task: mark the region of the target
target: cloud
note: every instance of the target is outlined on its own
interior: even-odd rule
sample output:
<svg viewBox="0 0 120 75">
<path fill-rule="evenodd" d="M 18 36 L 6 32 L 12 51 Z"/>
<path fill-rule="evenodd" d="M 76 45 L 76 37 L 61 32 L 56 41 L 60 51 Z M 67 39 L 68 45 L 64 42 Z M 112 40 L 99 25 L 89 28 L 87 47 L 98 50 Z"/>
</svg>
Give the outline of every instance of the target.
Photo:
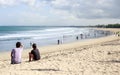
<svg viewBox="0 0 120 75">
<path fill-rule="evenodd" d="M 119 4 L 120 6 L 120 0 L 0 0 L 0 6 L 9 6 L 7 7 L 12 6 L 19 5 L 24 3 L 27 6 L 33 7 L 34 9 L 39 10 L 39 8 L 42 8 L 49 7 L 49 8 L 48 12 L 50 10 L 54 10 L 54 12 L 61 12 L 59 13 L 57 14 L 60 15 L 65 12 L 67 12 L 68 15 L 72 15 L 77 18 L 80 19 L 104 19 L 102 18 L 107 19 L 107 18 L 111 19 L 109 18 L 114 19 L 120 19 L 120 14 L 119 16 L 120 9 Z"/>
<path fill-rule="evenodd" d="M 55 0 L 51 2 L 53 8 L 63 10 L 69 12 L 71 14 L 72 14 L 78 18 L 94 19 L 99 18 L 99 19 L 106 18 L 115 18 L 119 19 L 120 18 L 119 14 L 120 10 L 119 5 L 120 5 L 120 1 L 118 0 Z"/>
<path fill-rule="evenodd" d="M 25 4 L 30 6 L 34 5 L 37 0 L 0 0 L 0 6 L 8 7 L 11 6 L 19 5 L 24 3 Z"/>
<path fill-rule="evenodd" d="M 36 1 L 36 0 L 22 0 L 18 2 L 23 3 L 27 4 L 25 5 L 34 6 Z"/>
<path fill-rule="evenodd" d="M 17 0 L 0 0 L 0 6 L 11 6 L 15 5 L 16 1 Z"/>
</svg>

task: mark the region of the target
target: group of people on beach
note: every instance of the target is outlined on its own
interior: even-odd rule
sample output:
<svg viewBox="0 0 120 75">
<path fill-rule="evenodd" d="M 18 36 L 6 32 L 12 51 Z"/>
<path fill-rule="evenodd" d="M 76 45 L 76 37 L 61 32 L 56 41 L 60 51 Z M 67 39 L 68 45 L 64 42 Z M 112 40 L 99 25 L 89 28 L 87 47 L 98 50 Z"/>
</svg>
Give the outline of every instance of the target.
<svg viewBox="0 0 120 75">
<path fill-rule="evenodd" d="M 23 49 L 23 44 L 22 46 L 21 42 L 17 42 L 16 44 L 16 48 L 12 49 L 11 54 L 11 64 L 20 64 L 21 62 L 21 57 Z M 29 62 L 32 61 L 40 60 L 41 56 L 40 58 L 40 54 L 39 49 L 38 49 L 36 44 L 34 42 L 32 45 L 33 50 L 32 48 L 31 52 L 29 52 Z"/>
</svg>

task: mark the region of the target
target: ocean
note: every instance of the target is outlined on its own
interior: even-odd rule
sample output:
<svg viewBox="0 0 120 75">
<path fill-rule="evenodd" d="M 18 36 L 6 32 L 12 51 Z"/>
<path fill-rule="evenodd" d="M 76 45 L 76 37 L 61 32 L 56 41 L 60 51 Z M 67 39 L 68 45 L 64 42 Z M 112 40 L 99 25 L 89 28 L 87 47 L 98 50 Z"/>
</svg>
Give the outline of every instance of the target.
<svg viewBox="0 0 120 75">
<path fill-rule="evenodd" d="M 22 43 L 23 44 L 25 49 L 27 48 L 31 48 L 31 43 L 35 43 L 39 46 L 41 47 L 44 46 L 50 45 L 54 45 L 58 44 L 58 39 L 60 44 L 73 42 L 75 41 L 79 41 L 77 40 L 81 41 L 81 40 L 97 38 L 107 36 L 112 34 L 111 32 L 107 31 L 96 30 L 88 28 L 72 27 L 68 27 L 60 26 L 62 27 L 44 26 L 0 26 L 0 52 L 9 51 L 10 51 L 14 48 L 15 48 L 16 41 L 17 43 L 18 41 Z"/>
</svg>

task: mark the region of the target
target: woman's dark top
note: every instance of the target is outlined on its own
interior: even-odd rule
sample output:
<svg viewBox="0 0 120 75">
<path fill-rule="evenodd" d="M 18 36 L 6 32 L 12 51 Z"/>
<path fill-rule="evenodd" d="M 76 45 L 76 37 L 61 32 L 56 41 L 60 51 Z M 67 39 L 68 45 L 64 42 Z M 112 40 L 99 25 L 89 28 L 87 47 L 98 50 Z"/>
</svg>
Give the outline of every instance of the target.
<svg viewBox="0 0 120 75">
<path fill-rule="evenodd" d="M 32 55 L 33 53 L 33 60 L 39 60 L 40 58 L 40 54 L 38 49 L 34 49 L 36 50 L 32 50 L 31 53 Z"/>
</svg>

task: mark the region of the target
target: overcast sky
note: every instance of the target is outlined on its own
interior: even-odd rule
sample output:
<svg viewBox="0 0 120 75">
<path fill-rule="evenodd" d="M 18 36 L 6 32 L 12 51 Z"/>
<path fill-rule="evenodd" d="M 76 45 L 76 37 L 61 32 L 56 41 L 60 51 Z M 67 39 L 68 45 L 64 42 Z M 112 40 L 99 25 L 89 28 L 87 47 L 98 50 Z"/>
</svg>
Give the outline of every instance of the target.
<svg viewBox="0 0 120 75">
<path fill-rule="evenodd" d="M 105 24 L 116 23 L 120 23 L 120 0 L 0 0 L 0 25 L 88 25 Z"/>
</svg>

